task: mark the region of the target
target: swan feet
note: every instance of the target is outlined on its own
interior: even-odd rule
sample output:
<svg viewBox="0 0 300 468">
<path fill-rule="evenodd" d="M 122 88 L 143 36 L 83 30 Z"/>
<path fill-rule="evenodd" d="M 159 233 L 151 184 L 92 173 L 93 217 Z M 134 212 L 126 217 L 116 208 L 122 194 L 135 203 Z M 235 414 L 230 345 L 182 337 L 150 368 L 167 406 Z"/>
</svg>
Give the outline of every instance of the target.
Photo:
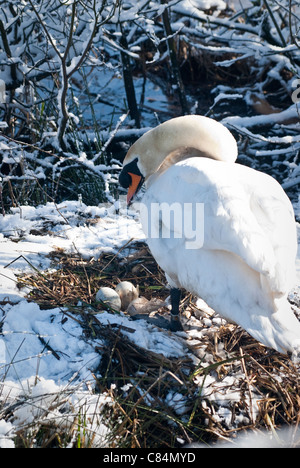
<svg viewBox="0 0 300 468">
<path fill-rule="evenodd" d="M 179 306 L 181 293 L 180 289 L 176 288 L 171 288 L 171 313 L 170 330 L 174 332 L 180 331 L 184 331 L 181 323 L 180 318 Z"/>
<path fill-rule="evenodd" d="M 183 331 L 183 327 L 181 323 L 179 315 L 174 315 L 171 313 L 170 329 L 172 332 Z"/>
<path fill-rule="evenodd" d="M 149 316 L 146 312 L 130 315 L 133 320 L 145 319 L 149 323 L 157 326 L 157 327 L 172 331 L 173 332 L 182 331 L 184 330 L 181 323 L 180 318 L 179 306 L 181 293 L 180 289 L 175 288 L 171 288 L 171 316 L 170 320 L 166 318 L 158 313 L 153 316 Z"/>
</svg>

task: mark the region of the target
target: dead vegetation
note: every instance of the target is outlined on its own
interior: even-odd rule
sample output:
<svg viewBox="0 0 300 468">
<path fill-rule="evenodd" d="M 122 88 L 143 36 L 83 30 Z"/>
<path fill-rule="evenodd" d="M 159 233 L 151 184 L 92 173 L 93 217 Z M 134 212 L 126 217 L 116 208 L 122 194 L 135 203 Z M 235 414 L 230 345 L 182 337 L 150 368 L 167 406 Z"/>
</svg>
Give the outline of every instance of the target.
<svg viewBox="0 0 300 468">
<path fill-rule="evenodd" d="M 59 305 L 75 305 L 80 301 L 86 304 L 94 304 L 95 295 L 100 286 L 115 287 L 121 280 L 127 280 L 139 285 L 142 295 L 149 299 L 154 291 L 159 291 L 165 298 L 168 294 L 163 273 L 156 265 L 147 247 L 141 243 L 130 247 L 133 252 L 130 256 L 125 258 L 109 253 L 102 253 L 98 260 L 93 259 L 86 261 L 78 254 L 66 255 L 64 251 L 59 249 L 52 252 L 50 256 L 57 269 L 53 270 L 48 273 L 29 275 L 20 278 L 20 286 L 29 286 L 31 290 L 28 297 L 40 305 L 47 307 L 55 307 Z"/>
<path fill-rule="evenodd" d="M 98 260 L 85 261 L 77 254 L 67 255 L 60 249 L 51 254 L 56 270 L 20 277 L 20 285 L 30 287 L 29 299 L 39 303 L 43 308 L 63 307 L 67 317 L 82 323 L 84 335 L 90 340 L 96 337 L 103 345 L 94 345 L 101 356 L 100 366 L 95 370 L 96 390 L 100 393 L 108 392 L 114 401 L 113 409 L 110 408 L 111 439 L 108 443 L 110 447 L 178 447 L 185 443 L 203 443 L 211 445 L 220 440 L 235 441 L 236 436 L 246 431 L 267 430 L 274 435 L 281 427 L 290 427 L 292 431 L 288 442 L 289 446 L 300 446 L 298 426 L 300 415 L 300 387 L 299 368 L 286 356 L 264 347 L 238 327 L 227 323 L 215 314 L 198 306 L 190 295 L 183 296 L 181 306 L 186 335 L 177 337 L 187 348 L 186 354 L 180 359 L 169 358 L 139 346 L 127 337 L 136 330 L 127 328 L 125 337 L 123 326 L 102 325 L 99 306 L 93 301 L 97 290 L 100 286 L 114 287 L 120 280 L 128 280 L 140 286 L 140 294 L 150 299 L 154 297 L 165 300 L 168 295 L 164 276 L 144 244 L 138 242 L 127 252 L 123 251 L 116 255 L 103 253 Z M 278 446 L 285 446 L 287 442 L 276 435 Z M 54 437 L 55 444 L 67 436 Z M 168 314 L 168 309 L 164 308 L 163 313 Z"/>
</svg>

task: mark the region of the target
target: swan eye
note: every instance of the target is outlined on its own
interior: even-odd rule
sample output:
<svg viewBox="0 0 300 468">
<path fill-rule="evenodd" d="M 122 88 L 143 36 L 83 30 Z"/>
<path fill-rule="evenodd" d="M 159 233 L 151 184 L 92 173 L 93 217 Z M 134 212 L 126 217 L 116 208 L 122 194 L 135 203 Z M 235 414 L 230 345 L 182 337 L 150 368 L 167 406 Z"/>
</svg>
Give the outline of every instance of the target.
<svg viewBox="0 0 300 468">
<path fill-rule="evenodd" d="M 134 174 L 138 175 L 142 177 L 142 175 L 137 165 L 138 159 L 139 158 L 135 158 L 133 161 L 125 165 L 122 170 L 119 176 L 119 182 L 122 187 L 128 189 L 132 182 L 132 178 L 130 174 Z"/>
<path fill-rule="evenodd" d="M 127 189 L 130 186 L 131 182 L 131 176 L 123 169 L 120 174 L 119 178 L 119 182 L 122 187 Z"/>
</svg>

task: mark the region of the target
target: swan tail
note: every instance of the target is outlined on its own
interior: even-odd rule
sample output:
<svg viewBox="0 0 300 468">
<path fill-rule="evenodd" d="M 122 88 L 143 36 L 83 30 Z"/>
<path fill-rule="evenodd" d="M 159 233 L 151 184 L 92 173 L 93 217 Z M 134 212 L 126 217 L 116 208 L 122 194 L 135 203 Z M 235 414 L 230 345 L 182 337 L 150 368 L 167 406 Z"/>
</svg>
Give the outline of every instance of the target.
<svg viewBox="0 0 300 468">
<path fill-rule="evenodd" d="M 275 299 L 276 311 L 270 314 L 261 315 L 257 314 L 253 319 L 253 323 L 246 329 L 252 336 L 265 345 L 274 349 L 282 353 L 291 353 L 293 360 L 300 362 L 300 322 L 297 318 L 292 310 L 286 298 Z"/>
</svg>

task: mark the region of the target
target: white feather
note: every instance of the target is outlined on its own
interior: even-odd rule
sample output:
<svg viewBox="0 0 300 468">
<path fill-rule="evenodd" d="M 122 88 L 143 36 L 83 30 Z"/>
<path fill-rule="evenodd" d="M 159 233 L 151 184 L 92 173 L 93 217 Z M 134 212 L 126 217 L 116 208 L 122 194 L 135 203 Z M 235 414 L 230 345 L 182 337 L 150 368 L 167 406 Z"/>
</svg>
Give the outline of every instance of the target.
<svg viewBox="0 0 300 468">
<path fill-rule="evenodd" d="M 294 281 L 296 248 L 296 230 L 291 203 L 279 184 L 270 176 L 238 164 L 218 161 L 206 158 L 191 158 L 177 163 L 150 181 L 143 199 L 144 203 L 150 212 L 153 203 L 193 203 L 204 203 L 204 243 L 200 249 L 186 249 L 186 237 L 177 238 L 171 233 L 170 238 L 148 238 L 151 251 L 159 265 L 163 268 L 173 286 L 182 287 L 202 298 L 217 312 L 227 319 L 240 325 L 262 343 L 282 352 L 293 351 L 300 343 L 300 324 L 291 310 L 287 300 L 287 295 Z M 159 219 L 160 223 L 169 222 L 170 218 Z M 154 223 L 159 220 L 151 219 Z"/>
<path fill-rule="evenodd" d="M 147 187 L 142 204 L 145 214 L 141 219 L 148 241 L 153 256 L 164 271 L 171 286 L 183 288 L 202 298 L 212 308 L 227 320 L 237 323 L 263 344 L 282 352 L 300 353 L 300 324 L 288 303 L 287 296 L 295 281 L 295 262 L 297 247 L 296 229 L 292 205 L 282 188 L 272 177 L 236 163 L 237 149 L 236 141 L 228 130 L 218 122 L 201 116 L 186 116 L 173 119 L 160 125 L 143 136 L 131 147 L 124 161 L 124 166 L 137 160 L 137 166 L 146 180 Z M 204 215 L 195 220 L 194 231 L 198 234 L 196 244 L 189 248 L 190 238 L 177 222 L 155 210 L 153 215 L 149 216 L 153 207 L 162 203 L 183 208 L 201 203 L 204 208 Z M 165 232 L 170 232 L 170 236 L 156 235 Z"/>
</svg>

